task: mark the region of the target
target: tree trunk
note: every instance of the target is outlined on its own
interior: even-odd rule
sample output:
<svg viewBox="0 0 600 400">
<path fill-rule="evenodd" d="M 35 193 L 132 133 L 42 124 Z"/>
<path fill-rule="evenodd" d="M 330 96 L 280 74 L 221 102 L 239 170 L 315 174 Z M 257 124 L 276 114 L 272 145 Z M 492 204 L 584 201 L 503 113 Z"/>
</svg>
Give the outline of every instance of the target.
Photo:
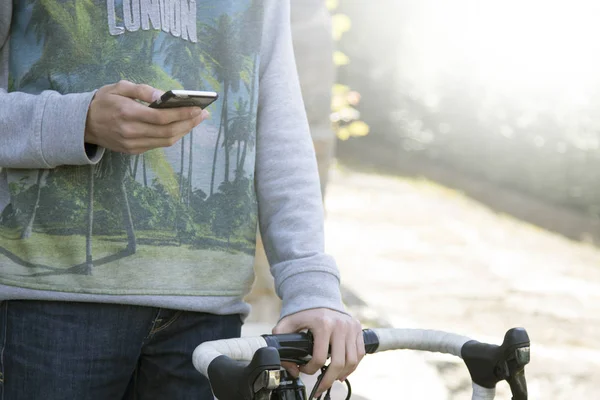
<svg viewBox="0 0 600 400">
<path fill-rule="evenodd" d="M 238 170 L 240 165 L 241 151 L 241 139 L 238 139 L 237 142 L 236 157 L 236 161 L 235 165 L 236 165 L 234 172 L 235 173 L 235 177 L 237 177 L 240 175 L 239 174 Z"/>
<path fill-rule="evenodd" d="M 224 140 L 223 138 L 225 153 L 225 172 L 224 181 L 229 183 L 230 157 L 230 141 L 228 123 L 228 110 L 229 109 L 225 108 L 224 113 Z"/>
<path fill-rule="evenodd" d="M 219 143 L 224 126 L 227 122 L 225 118 L 226 117 L 228 85 L 226 81 L 224 84 L 224 93 L 222 109 L 221 116 L 221 120 L 215 147 L 213 158 L 213 163 L 211 176 L 210 193 L 210 197 L 214 192 L 214 182 Z"/>
<path fill-rule="evenodd" d="M 252 78 L 252 82 L 250 90 L 250 96 L 249 113 L 248 111 L 249 118 L 252 118 L 254 111 L 255 96 L 254 95 L 256 84 L 256 78 L 258 63 L 258 55 L 255 55 L 253 64 L 254 68 L 254 74 Z M 245 162 L 247 152 L 248 142 L 250 139 L 250 132 L 248 132 L 245 139 L 241 157 L 238 164 L 237 171 L 237 175 L 238 173 L 240 178 L 243 174 L 243 170 Z M 247 125 L 250 126 L 250 124 Z"/>
<path fill-rule="evenodd" d="M 147 169 L 146 164 L 145 155 L 142 155 L 143 159 L 143 179 L 144 187 L 147 187 Z"/>
<path fill-rule="evenodd" d="M 135 158 L 133 170 L 131 174 L 132 175 L 132 179 L 135 181 L 136 178 L 139 161 L 141 155 L 139 153 Z"/>
<path fill-rule="evenodd" d="M 191 195 L 193 188 L 192 184 L 193 172 L 193 138 L 194 132 L 192 131 L 189 135 L 189 149 L 190 149 L 189 153 L 188 176 L 187 197 L 187 204 L 189 207 L 191 196 Z"/>
<path fill-rule="evenodd" d="M 179 196 L 182 202 L 183 201 L 184 187 L 184 178 L 183 180 L 184 174 L 184 158 L 185 156 L 184 151 L 185 141 L 185 137 L 182 137 L 181 142 L 181 150 L 180 171 L 180 181 Z"/>
<path fill-rule="evenodd" d="M 93 268 L 92 243 L 93 225 L 94 194 L 94 181 L 95 177 L 94 172 L 95 166 L 90 164 L 89 168 L 88 185 L 88 227 L 86 237 L 86 269 L 85 271 L 87 275 L 91 275 Z"/>
<path fill-rule="evenodd" d="M 35 219 L 39 205 L 41 193 L 41 188 L 42 178 L 46 170 L 39 169 L 37 174 L 37 178 L 36 182 L 37 186 L 37 191 L 36 200 L 28 223 L 21 235 L 21 239 L 26 239 L 30 237 L 32 233 Z"/>
<path fill-rule="evenodd" d="M 242 149 L 242 154 L 239 161 L 236 173 L 237 173 L 237 177 L 242 177 L 244 169 L 244 167 L 247 151 L 248 144 L 248 140 L 247 138 L 244 142 L 243 151 Z"/>
<path fill-rule="evenodd" d="M 122 210 L 123 216 L 123 220 L 128 240 L 127 250 L 128 254 L 134 254 L 137 248 L 137 244 L 131 211 L 131 210 L 125 185 L 125 179 L 124 175 L 121 179 L 120 188 L 122 196 L 123 206 Z"/>
</svg>

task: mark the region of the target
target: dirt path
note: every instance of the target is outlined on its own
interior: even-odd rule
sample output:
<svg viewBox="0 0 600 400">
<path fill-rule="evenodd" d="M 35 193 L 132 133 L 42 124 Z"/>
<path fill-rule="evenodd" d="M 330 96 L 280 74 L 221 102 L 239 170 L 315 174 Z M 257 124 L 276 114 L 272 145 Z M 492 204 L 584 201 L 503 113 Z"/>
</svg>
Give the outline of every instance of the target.
<svg viewBox="0 0 600 400">
<path fill-rule="evenodd" d="M 333 171 L 327 199 L 327 248 L 337 259 L 344 278 L 343 283 L 394 326 L 415 324 L 419 327 L 453 331 L 496 343 L 500 343 L 506 330 L 515 326 L 525 326 L 532 341 L 532 360 L 527 372 L 531 399 L 559 399 L 594 398 L 600 394 L 600 251 L 587 245 L 576 243 L 492 211 L 454 191 L 423 181 L 386 177 L 342 170 Z M 430 360 L 443 376 L 454 399 L 465 399 L 470 386 L 468 375 L 462 365 L 446 357 L 430 356 Z M 499 398 L 510 398 L 506 385 L 498 387 Z"/>
</svg>

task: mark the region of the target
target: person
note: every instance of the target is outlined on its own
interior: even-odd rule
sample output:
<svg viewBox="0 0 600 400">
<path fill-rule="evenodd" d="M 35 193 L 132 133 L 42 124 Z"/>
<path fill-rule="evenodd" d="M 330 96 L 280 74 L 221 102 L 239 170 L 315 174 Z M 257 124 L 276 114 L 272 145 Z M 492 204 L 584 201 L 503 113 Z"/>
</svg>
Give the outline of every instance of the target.
<svg viewBox="0 0 600 400">
<path fill-rule="evenodd" d="M 332 89 L 337 75 L 333 57 L 335 47 L 332 30 L 332 18 L 324 0 L 291 0 L 291 20 L 293 45 L 302 94 L 309 123 L 311 135 L 316 154 L 322 197 L 325 198 L 330 168 L 335 154 L 336 134 L 332 127 L 331 116 Z"/>
<path fill-rule="evenodd" d="M 289 23 L 289 0 L 242 0 L 234 2 L 201 0 L 52 1 L 0 1 L 0 354 L 0 390 L 5 399 L 213 398 L 207 381 L 192 368 L 191 353 L 203 341 L 238 336 L 250 307 L 242 300 L 252 284 L 256 226 L 260 227 L 278 293 L 282 300 L 281 318 L 272 331 L 279 333 L 310 329 L 315 336 L 314 358 L 301 370 L 313 374 L 325 363 L 329 346 L 332 361 L 318 392 L 351 374 L 365 354 L 359 322 L 346 313 L 341 300 L 339 272 L 333 259 L 324 252 L 322 207 L 316 164 L 295 67 Z M 166 90 L 179 88 L 218 91 L 220 99 L 207 112 L 192 108 L 154 109 L 146 106 Z"/>
</svg>

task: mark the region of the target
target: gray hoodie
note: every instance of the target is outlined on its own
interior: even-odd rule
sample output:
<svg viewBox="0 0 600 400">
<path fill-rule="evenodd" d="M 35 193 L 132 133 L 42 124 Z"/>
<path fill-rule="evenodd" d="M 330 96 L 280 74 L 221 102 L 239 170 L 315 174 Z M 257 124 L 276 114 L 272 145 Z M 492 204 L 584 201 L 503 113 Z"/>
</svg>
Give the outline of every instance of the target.
<svg viewBox="0 0 600 400">
<path fill-rule="evenodd" d="M 278 293 L 283 299 L 282 316 L 309 308 L 324 307 L 342 311 L 338 271 L 332 258 L 324 253 L 323 214 L 317 171 L 293 58 L 287 0 L 241 0 L 237 1 L 175 0 L 171 10 L 163 10 L 161 1 L 127 0 L 120 6 L 113 1 L 93 0 L 94 6 L 76 10 L 64 1 L 50 11 L 39 1 L 28 7 L 24 2 L 0 1 L 0 300 L 29 299 L 103 302 L 143 305 L 224 314 L 249 312 L 242 299 L 252 284 L 255 229 L 260 226 Z M 154 150 L 137 157 L 85 145 L 83 137 L 88 108 L 95 89 L 123 78 L 165 89 L 180 88 L 218 91 L 221 99 L 210 107 L 211 117 L 173 147 Z"/>
</svg>

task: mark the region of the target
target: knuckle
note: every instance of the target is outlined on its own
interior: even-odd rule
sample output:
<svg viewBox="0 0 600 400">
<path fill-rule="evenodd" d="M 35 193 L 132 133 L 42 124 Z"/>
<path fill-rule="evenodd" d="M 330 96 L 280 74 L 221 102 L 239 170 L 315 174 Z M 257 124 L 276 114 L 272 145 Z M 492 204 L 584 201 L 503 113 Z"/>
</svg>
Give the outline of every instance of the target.
<svg viewBox="0 0 600 400">
<path fill-rule="evenodd" d="M 123 146 L 123 151 L 124 153 L 132 155 L 135 154 L 136 149 L 135 148 L 131 143 L 127 142 L 124 142 L 122 148 Z"/>
<path fill-rule="evenodd" d="M 132 127 L 128 125 L 123 125 L 125 126 L 122 126 L 120 131 L 120 135 L 122 139 L 126 140 L 130 139 L 134 137 L 136 132 L 135 131 Z M 129 143 L 125 143 L 128 145 L 129 145 Z"/>
<path fill-rule="evenodd" d="M 359 363 L 366 355 L 365 346 L 363 345 L 361 346 L 359 346 L 357 353 L 357 359 Z"/>
<path fill-rule="evenodd" d="M 174 145 L 178 142 L 178 137 L 169 137 L 166 142 L 169 145 L 166 147 L 170 147 Z"/>
<path fill-rule="evenodd" d="M 313 361 L 313 367 L 317 369 L 324 365 L 326 363 L 327 359 L 328 358 L 324 355 L 319 355 L 313 355 L 312 363 Z"/>
<path fill-rule="evenodd" d="M 188 132 L 193 130 L 197 125 L 201 123 L 201 120 L 195 119 L 191 119 L 186 125 L 186 131 Z"/>
<path fill-rule="evenodd" d="M 170 142 L 177 139 L 178 135 L 176 129 L 172 127 L 166 127 L 161 131 L 161 135 L 166 141 Z"/>
<path fill-rule="evenodd" d="M 339 372 L 343 370 L 345 366 L 346 365 L 344 361 L 338 360 L 332 360 L 330 364 L 329 365 L 329 369 Z"/>
<path fill-rule="evenodd" d="M 328 389 L 332 387 L 335 381 L 335 377 L 333 376 L 329 376 L 331 377 L 325 377 L 323 380 L 322 386 L 321 387 L 325 389 Z"/>
<path fill-rule="evenodd" d="M 173 126 L 169 126 L 166 131 L 166 135 L 168 138 L 177 140 L 178 139 L 180 135 L 180 131 L 177 127 Z"/>
<path fill-rule="evenodd" d="M 349 328 L 349 324 L 345 320 L 341 319 L 330 319 L 328 323 L 328 325 L 331 329 L 331 330 L 343 332 L 347 332 Z"/>
<path fill-rule="evenodd" d="M 345 368 L 347 371 L 346 375 L 347 374 L 348 374 L 352 371 L 358 366 L 359 362 L 358 357 L 349 357 L 346 359 L 346 363 Z"/>
<path fill-rule="evenodd" d="M 115 119 L 120 120 L 124 120 L 129 118 L 131 113 L 130 108 L 126 106 L 128 105 L 122 104 L 118 106 L 117 107 L 115 114 Z"/>
<path fill-rule="evenodd" d="M 318 317 L 319 323 L 328 330 L 330 330 L 335 326 L 336 322 L 334 319 L 325 315 L 322 315 Z"/>
<path fill-rule="evenodd" d="M 134 155 L 138 155 L 143 153 L 148 150 L 150 149 L 143 147 L 142 148 L 139 144 L 136 146 L 130 146 L 130 154 Z"/>
<path fill-rule="evenodd" d="M 191 112 L 186 108 L 182 108 L 178 110 L 178 112 L 177 119 L 181 121 L 188 120 L 191 118 Z"/>
<path fill-rule="evenodd" d="M 159 110 L 155 110 L 157 111 L 155 114 L 155 123 L 158 125 L 166 125 L 170 123 L 167 113 L 160 112 Z"/>
<path fill-rule="evenodd" d="M 121 80 L 119 80 L 115 85 L 116 88 L 119 89 L 123 89 L 130 84 L 129 83 L 129 82 L 123 79 Z"/>
<path fill-rule="evenodd" d="M 303 372 L 309 375 L 311 375 L 317 372 L 320 368 L 316 363 L 314 365 L 311 361 L 311 363 L 306 364 L 302 369 Z"/>
</svg>

